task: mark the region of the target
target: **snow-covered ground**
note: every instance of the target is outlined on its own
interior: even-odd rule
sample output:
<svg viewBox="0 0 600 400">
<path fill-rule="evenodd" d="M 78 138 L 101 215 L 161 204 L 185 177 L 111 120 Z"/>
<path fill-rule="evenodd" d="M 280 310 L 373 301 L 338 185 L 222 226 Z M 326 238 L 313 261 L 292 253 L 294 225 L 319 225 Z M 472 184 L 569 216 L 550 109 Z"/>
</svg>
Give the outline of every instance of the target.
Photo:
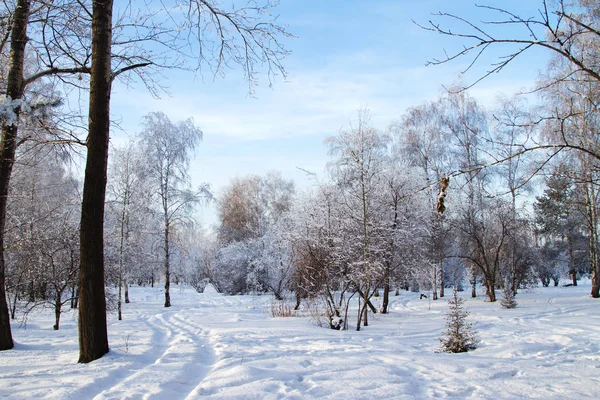
<svg viewBox="0 0 600 400">
<path fill-rule="evenodd" d="M 88 365 L 78 364 L 77 333 L 75 314 L 64 314 L 60 331 L 52 331 L 52 314 L 48 310 L 28 317 L 26 327 L 13 326 L 15 349 L 0 353 L 0 399 L 184 399 L 207 398 L 234 399 L 296 399 L 319 398 L 362 399 L 416 399 L 439 398 L 504 399 L 532 398 L 549 399 L 600 398 L 600 301 L 589 297 L 589 284 L 576 287 L 541 288 L 519 292 L 517 309 L 505 310 L 499 305 L 468 297 L 465 304 L 481 338 L 479 348 L 469 353 L 449 354 L 436 352 L 448 305 L 446 301 L 419 300 L 418 294 L 406 292 L 393 298 L 392 313 L 371 317 L 371 325 L 360 331 L 336 331 L 318 327 L 308 317 L 272 318 L 269 309 L 271 299 L 267 296 L 223 296 L 213 292 L 200 294 L 189 288 L 173 288 L 171 309 L 164 309 L 162 289 L 131 287 L 132 303 L 125 306 L 124 319 L 119 322 L 113 314 L 109 319 L 110 354 Z"/>
</svg>

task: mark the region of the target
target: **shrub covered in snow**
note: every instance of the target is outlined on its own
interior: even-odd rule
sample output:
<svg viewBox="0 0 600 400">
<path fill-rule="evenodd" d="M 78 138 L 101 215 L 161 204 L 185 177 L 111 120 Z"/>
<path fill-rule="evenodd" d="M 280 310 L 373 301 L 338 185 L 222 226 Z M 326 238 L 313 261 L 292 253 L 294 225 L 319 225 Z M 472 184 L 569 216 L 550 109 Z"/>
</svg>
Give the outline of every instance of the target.
<svg viewBox="0 0 600 400">
<path fill-rule="evenodd" d="M 465 352 L 475 348 L 478 340 L 476 333 L 473 328 L 473 324 L 466 321 L 467 317 L 469 316 L 469 312 L 463 308 L 464 300 L 458 296 L 458 292 L 455 286 L 453 293 L 453 297 L 448 301 L 449 305 L 449 310 L 446 316 L 446 324 L 447 330 L 440 339 L 442 346 L 440 351 L 454 353 Z"/>
</svg>

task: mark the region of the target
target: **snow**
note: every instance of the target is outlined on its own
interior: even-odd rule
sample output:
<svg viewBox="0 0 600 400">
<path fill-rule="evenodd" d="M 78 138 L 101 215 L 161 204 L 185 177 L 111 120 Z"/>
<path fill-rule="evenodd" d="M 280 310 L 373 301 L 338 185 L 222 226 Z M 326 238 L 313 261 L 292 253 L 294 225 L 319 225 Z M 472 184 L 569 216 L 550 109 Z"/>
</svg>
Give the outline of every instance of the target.
<svg viewBox="0 0 600 400">
<path fill-rule="evenodd" d="M 481 339 L 477 350 L 460 354 L 438 353 L 440 335 L 444 329 L 444 317 L 449 304 L 444 300 L 419 300 L 418 293 L 403 292 L 393 300 L 390 314 L 372 316 L 371 325 L 359 331 L 338 331 L 317 327 L 310 317 L 278 318 L 270 317 L 270 296 L 223 296 L 209 286 L 202 295 L 189 288 L 174 287 L 171 294 L 173 306 L 168 309 L 162 307 L 164 297 L 160 288 L 132 287 L 130 293 L 132 303 L 124 305 L 123 321 L 118 321 L 114 315 L 109 316 L 110 354 L 90 364 L 78 364 L 76 313 L 64 314 L 60 331 L 54 331 L 51 310 L 30 315 L 25 326 L 13 323 L 14 349 L 0 353 L 0 398 L 13 399 L 295 399 L 318 398 L 345 399 L 421 399 L 426 398 L 513 399 L 517 398 L 572 399 L 598 398 L 600 382 L 600 304 L 589 296 L 589 283 L 574 287 L 538 288 L 517 294 L 518 308 L 509 310 L 484 301 L 484 295 L 472 300 L 464 291 L 465 303 Z"/>
</svg>

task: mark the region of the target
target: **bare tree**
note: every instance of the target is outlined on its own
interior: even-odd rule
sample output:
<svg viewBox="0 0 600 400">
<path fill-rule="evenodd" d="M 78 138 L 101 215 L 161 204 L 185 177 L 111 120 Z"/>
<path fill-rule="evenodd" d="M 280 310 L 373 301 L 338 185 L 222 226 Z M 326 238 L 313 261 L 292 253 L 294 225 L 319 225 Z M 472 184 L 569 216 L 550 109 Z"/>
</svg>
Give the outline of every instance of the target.
<svg viewBox="0 0 600 400">
<path fill-rule="evenodd" d="M 89 362 L 99 358 L 108 351 L 103 280 L 104 273 L 103 254 L 103 220 L 110 120 L 110 103 L 111 85 L 114 78 L 125 72 L 152 65 L 151 52 L 147 57 L 137 58 L 123 66 L 111 69 L 113 26 L 113 0 L 102 2 L 93 2 L 90 14 L 92 21 L 92 64 L 90 86 L 89 131 L 87 146 L 87 157 L 82 208 L 81 243 L 80 300 L 86 303 L 80 309 L 79 331 L 80 341 L 80 362 Z M 172 32 L 197 41 L 187 41 L 197 52 L 199 63 L 206 62 L 215 68 L 215 73 L 220 73 L 231 64 L 241 65 L 251 86 L 256 83 L 256 65 L 267 64 L 270 73 L 284 72 L 281 60 L 287 54 L 279 40 L 288 33 L 271 19 L 267 13 L 275 5 L 270 2 L 263 6 L 257 6 L 255 2 L 249 2 L 247 7 L 225 12 L 216 1 L 202 0 L 191 0 L 178 3 L 186 11 L 183 26 L 179 25 L 174 30 L 167 30 L 167 37 L 151 35 L 146 41 L 136 41 L 126 37 L 120 42 L 145 44 L 151 42 L 171 43 Z M 215 34 L 213 46 L 204 40 L 204 34 L 212 30 Z M 150 24 L 165 15 L 160 13 L 147 20 Z M 182 21 L 169 15 L 166 20 Z"/>
<path fill-rule="evenodd" d="M 112 211 L 113 222 L 112 226 L 117 256 L 117 285 L 118 289 L 117 300 L 117 309 L 118 319 L 122 320 L 122 308 L 123 290 L 125 295 L 125 303 L 129 303 L 128 290 L 128 279 L 134 263 L 133 257 L 134 253 L 139 260 L 144 258 L 140 250 L 140 242 L 145 236 L 141 225 L 150 225 L 147 220 L 153 214 L 150 208 L 146 203 L 150 193 L 147 170 L 141 149 L 137 149 L 137 142 L 131 140 L 122 147 L 113 148 L 113 155 L 109 166 L 108 195 L 108 212 Z"/>
<path fill-rule="evenodd" d="M 451 170 L 450 153 L 450 143 L 444 136 L 445 130 L 443 115 L 445 111 L 441 101 L 425 103 L 409 109 L 405 116 L 392 124 L 391 129 L 394 134 L 399 145 L 400 154 L 408 161 L 409 165 L 416 168 L 428 195 L 425 199 L 429 212 L 426 218 L 428 228 L 426 235 L 428 249 L 426 253 L 427 262 L 431 268 L 431 278 L 432 296 L 435 301 L 438 297 L 438 285 L 441 281 L 443 272 L 442 268 L 444 257 L 444 230 L 443 213 L 446 207 L 438 209 L 436 202 L 439 192 L 437 187 Z"/>
<path fill-rule="evenodd" d="M 501 55 L 482 76 L 468 86 L 472 86 L 494 73 L 499 72 L 523 53 L 534 47 L 544 48 L 573 64 L 574 68 L 596 81 L 600 81 L 600 73 L 596 62 L 595 47 L 581 47 L 582 42 L 600 40 L 600 31 L 597 27 L 597 14 L 594 2 L 583 0 L 573 2 L 557 1 L 554 8 L 547 0 L 541 0 L 537 15 L 532 17 L 520 16 L 509 10 L 488 5 L 475 5 L 479 9 L 489 12 L 490 18 L 478 24 L 456 14 L 440 12 L 433 15 L 443 19 L 458 23 L 458 29 L 449 29 L 434 21 L 429 21 L 428 25 L 418 25 L 427 30 L 448 36 L 460 38 L 469 42 L 459 50 L 451 53 L 445 53 L 444 57 L 432 60 L 427 64 L 438 65 L 464 57 L 471 57 L 465 72 L 472 68 L 475 63 L 481 59 L 484 53 L 493 47 L 505 44 L 513 46 L 514 50 Z M 561 79 L 569 78 L 568 72 Z"/>
<path fill-rule="evenodd" d="M 140 141 L 145 153 L 149 178 L 154 181 L 157 197 L 160 203 L 160 212 L 163 221 L 162 225 L 165 280 L 165 307 L 171 307 L 170 294 L 170 239 L 175 232 L 177 225 L 185 222 L 194 206 L 204 198 L 210 198 L 210 193 L 206 184 L 195 191 L 190 188 L 188 171 L 191 155 L 202 138 L 202 132 L 193 123 L 192 119 L 176 123 L 172 123 L 165 114 L 158 112 L 148 114 L 144 118 Z"/>
<path fill-rule="evenodd" d="M 330 154 L 337 157 L 329 166 L 332 177 L 340 189 L 341 198 L 337 201 L 341 201 L 349 223 L 355 225 L 352 247 L 356 258 L 350 264 L 350 276 L 362 298 L 356 329 L 360 331 L 361 325 L 368 326 L 367 306 L 382 280 L 384 268 L 381 255 L 386 247 L 385 240 L 382 240 L 382 223 L 376 216 L 376 210 L 379 204 L 378 193 L 385 169 L 386 147 L 387 137 L 370 125 L 369 116 L 366 111 L 360 111 L 357 124 L 346 130 L 341 130 L 338 135 L 326 138 Z"/>
</svg>

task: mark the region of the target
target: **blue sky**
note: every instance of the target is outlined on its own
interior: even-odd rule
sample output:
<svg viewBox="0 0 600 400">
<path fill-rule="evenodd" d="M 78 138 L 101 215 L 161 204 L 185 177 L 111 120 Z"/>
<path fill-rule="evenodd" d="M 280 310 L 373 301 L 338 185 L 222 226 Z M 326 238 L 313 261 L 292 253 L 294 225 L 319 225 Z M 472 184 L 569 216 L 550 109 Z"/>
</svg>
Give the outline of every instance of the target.
<svg viewBox="0 0 600 400">
<path fill-rule="evenodd" d="M 179 72 L 167 73 L 165 82 L 172 94 L 155 100 L 144 88 L 127 89 L 121 85 L 115 85 L 112 101 L 113 119 L 120 120 L 124 132 L 134 133 L 138 131 L 141 117 L 149 112 L 162 111 L 174 121 L 192 117 L 205 134 L 192 166 L 191 175 L 195 185 L 204 182 L 210 183 L 216 194 L 234 177 L 253 173 L 262 174 L 273 169 L 280 170 L 284 177 L 295 180 L 300 188 L 310 185 L 310 181 L 299 168 L 306 169 L 322 175 L 328 157 L 322 140 L 347 126 L 362 108 L 369 108 L 374 126 L 384 129 L 408 108 L 436 98 L 442 91 L 442 85 L 449 85 L 456 81 L 467 63 L 467 59 L 441 66 L 425 66 L 426 61 L 443 55 L 443 50 L 458 49 L 464 42 L 425 31 L 416 26 L 412 20 L 425 24 L 436 11 L 452 12 L 474 20 L 482 19 L 472 1 L 406 0 L 302 0 L 283 0 L 277 8 L 280 23 L 285 24 L 296 37 L 285 42 L 292 54 L 284 61 L 288 72 L 287 80 L 277 79 L 272 89 L 263 75 L 254 97 L 248 97 L 248 87 L 240 70 L 227 71 L 226 77 L 214 79 L 210 74 L 201 77 Z M 531 51 L 500 74 L 496 74 L 470 90 L 470 94 L 490 108 L 499 92 L 509 95 L 521 89 L 530 88 L 545 65 L 547 53 Z M 490 1 L 485 4 L 504 7 L 522 15 L 535 16 L 538 1 Z M 489 56 L 462 80 L 472 82 L 493 59 Z M 215 223 L 214 209 L 210 207 L 201 214 L 205 225 Z M 112 137 L 116 143 L 126 135 L 123 131 L 114 131 Z"/>
</svg>

